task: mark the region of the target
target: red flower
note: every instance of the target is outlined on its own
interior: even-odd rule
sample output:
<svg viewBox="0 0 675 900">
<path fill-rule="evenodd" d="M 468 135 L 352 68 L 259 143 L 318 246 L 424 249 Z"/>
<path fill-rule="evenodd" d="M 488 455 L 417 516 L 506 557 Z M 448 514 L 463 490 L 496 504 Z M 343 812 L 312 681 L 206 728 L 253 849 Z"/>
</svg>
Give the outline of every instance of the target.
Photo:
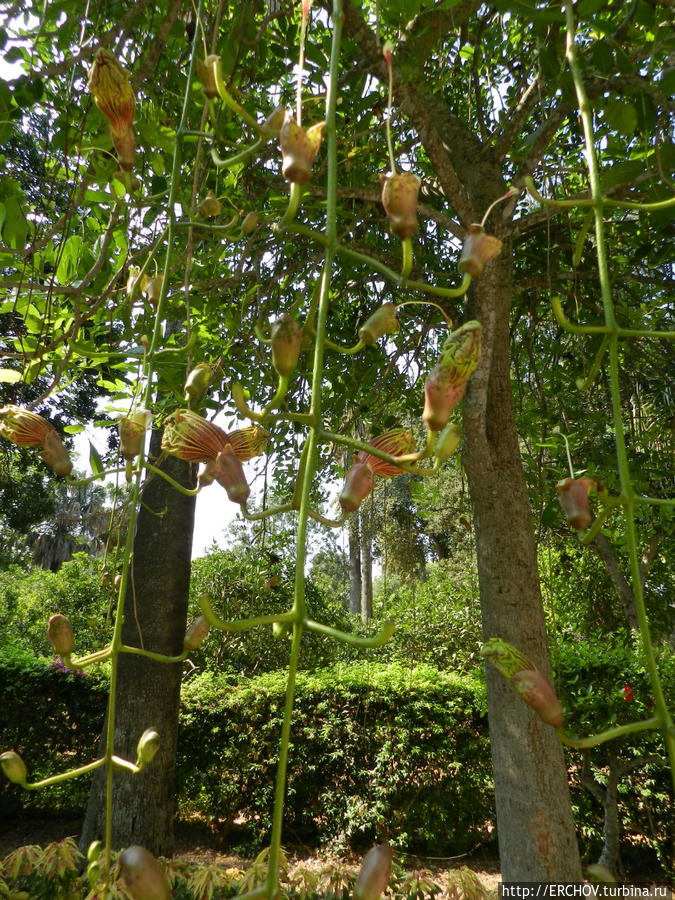
<svg viewBox="0 0 675 900">
<path fill-rule="evenodd" d="M 633 698 L 631 685 L 626 683 L 623 687 L 624 698 L 625 702 L 631 702 Z"/>
</svg>

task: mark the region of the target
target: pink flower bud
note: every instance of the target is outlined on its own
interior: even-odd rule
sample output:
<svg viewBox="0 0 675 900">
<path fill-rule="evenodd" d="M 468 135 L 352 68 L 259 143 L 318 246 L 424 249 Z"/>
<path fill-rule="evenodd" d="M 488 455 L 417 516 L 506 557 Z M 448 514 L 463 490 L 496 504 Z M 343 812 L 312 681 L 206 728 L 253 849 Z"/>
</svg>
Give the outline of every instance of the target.
<svg viewBox="0 0 675 900">
<path fill-rule="evenodd" d="M 556 486 L 559 500 L 569 524 L 576 530 L 585 530 L 591 522 L 591 515 L 589 509 L 589 493 L 596 485 L 595 480 L 585 477 L 577 479 L 567 478 L 561 481 Z"/>
<path fill-rule="evenodd" d="M 486 234 L 485 230 L 482 225 L 474 223 L 469 226 L 467 236 L 464 242 L 458 266 L 459 273 L 468 273 L 475 279 L 482 274 L 485 264 L 498 255 L 502 247 L 502 241 L 494 236 Z"/>
<path fill-rule="evenodd" d="M 388 844 L 383 844 L 371 848 L 364 857 L 354 890 L 354 900 L 377 900 L 388 887 L 391 873 L 392 851 Z"/>
<path fill-rule="evenodd" d="M 67 617 L 61 614 L 55 614 L 49 618 L 46 635 L 49 642 L 56 653 L 64 658 L 69 657 L 74 652 L 74 639 L 72 627 Z"/>
<path fill-rule="evenodd" d="M 444 428 L 454 407 L 464 395 L 469 377 L 479 362 L 481 350 L 481 325 L 474 320 L 466 323 L 451 334 L 446 341 L 439 361 L 426 378 L 425 383 L 425 404 L 422 416 L 428 428 L 432 431 L 439 431 Z"/>
<path fill-rule="evenodd" d="M 27 780 L 27 770 L 25 764 L 19 755 L 13 751 L 5 751 L 0 756 L 0 766 L 10 782 L 17 784 L 24 785 Z"/>
<path fill-rule="evenodd" d="M 417 211 L 418 197 L 421 180 L 411 172 L 403 173 L 388 173 L 379 177 L 382 188 L 381 202 L 389 219 L 392 232 L 401 239 L 408 239 L 418 230 Z"/>
<path fill-rule="evenodd" d="M 134 900 L 170 900 L 172 893 L 168 880 L 162 871 L 156 859 L 144 848 L 140 846 L 131 846 L 120 854 L 118 859 L 121 875 L 127 890 Z"/>
<path fill-rule="evenodd" d="M 312 167 L 321 143 L 324 122 L 315 125 L 306 130 L 297 124 L 291 113 L 287 111 L 279 135 L 282 158 L 282 172 L 286 180 L 293 183 L 304 184 L 310 180 Z"/>
<path fill-rule="evenodd" d="M 279 375 L 287 377 L 291 375 L 296 367 L 301 349 L 302 335 L 301 329 L 296 319 L 287 313 L 272 324 L 271 331 L 272 364 Z"/>
<path fill-rule="evenodd" d="M 363 343 L 370 346 L 374 344 L 378 338 L 386 334 L 393 334 L 399 332 L 400 326 L 397 317 L 397 309 L 394 303 L 388 302 L 380 306 L 366 321 L 358 330 L 359 337 Z"/>
<path fill-rule="evenodd" d="M 534 709 L 537 714 L 545 723 L 557 728 L 561 728 L 563 723 L 562 707 L 551 684 L 538 669 L 534 668 L 529 670 L 522 670 L 515 673 L 510 680 L 523 700 Z"/>
<path fill-rule="evenodd" d="M 189 652 L 197 649 L 201 644 L 209 632 L 210 627 L 209 623 L 204 616 L 200 616 L 191 623 L 186 632 L 183 643 L 184 649 Z"/>
<path fill-rule="evenodd" d="M 250 495 L 250 489 L 247 483 L 242 465 L 231 446 L 226 445 L 216 458 L 212 471 L 216 480 L 226 491 L 230 501 L 240 504 L 244 504 Z"/>
<path fill-rule="evenodd" d="M 344 485 L 339 497 L 339 503 L 344 513 L 350 513 L 356 510 L 372 490 L 374 486 L 374 478 L 373 473 L 368 464 L 364 462 L 356 462 L 346 475 Z"/>
</svg>

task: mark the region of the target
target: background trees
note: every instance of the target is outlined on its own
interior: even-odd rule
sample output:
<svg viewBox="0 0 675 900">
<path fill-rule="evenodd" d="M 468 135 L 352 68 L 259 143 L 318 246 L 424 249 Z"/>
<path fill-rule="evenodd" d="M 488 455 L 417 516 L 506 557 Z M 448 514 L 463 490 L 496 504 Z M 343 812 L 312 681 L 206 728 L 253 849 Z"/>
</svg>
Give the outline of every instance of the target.
<svg viewBox="0 0 675 900">
<path fill-rule="evenodd" d="M 283 310 L 306 313 L 323 259 L 323 247 L 305 232 L 323 229 L 326 187 L 323 155 L 302 203 L 298 231 L 269 228 L 287 204 L 275 143 L 269 140 L 254 157 L 218 167 L 253 136 L 227 107 L 219 106 L 211 123 L 196 82 L 181 105 L 193 40 L 221 56 L 226 86 L 254 119 L 294 99 L 292 71 L 298 40 L 298 13 L 289 6 L 203 4 L 200 20 L 180 4 L 99 5 L 79 22 L 56 2 L 23 20 L 24 5 L 6 5 L 12 33 L 8 59 L 21 61 L 27 72 L 4 87 L 3 152 L 9 164 L 0 186 L 5 333 L 4 401 L 53 404 L 71 399 L 84 379 L 92 379 L 116 412 L 65 404 L 71 417 L 105 426 L 141 396 L 140 371 L 154 325 L 151 299 L 129 287 L 130 267 L 148 264 L 149 275 L 171 254 L 161 352 L 155 358 L 155 415 L 159 418 L 183 403 L 183 376 L 194 361 L 219 362 L 206 409 L 224 408 L 235 417 L 230 392 L 235 381 L 258 408 L 273 394 L 274 376 L 266 346 L 256 334 Z M 370 5 L 346 4 L 337 127 L 340 186 L 336 224 L 340 244 L 374 258 L 375 270 L 343 254 L 331 281 L 329 338 L 349 346 L 361 321 L 382 301 L 420 300 L 419 293 L 396 279 L 400 254 L 379 204 L 378 176 L 388 165 L 382 121 L 387 104 L 381 38 L 396 38 L 394 135 L 399 158 L 422 178 L 421 226 L 411 279 L 452 282 L 460 239 L 497 197 L 532 173 L 539 188 L 556 197 L 586 194 L 576 101 L 562 52 L 564 18 L 554 4 L 539 4 L 524 15 L 519 4 L 387 4 L 376 24 Z M 572 390 L 573 378 L 593 367 L 595 341 L 566 338 L 550 311 L 550 298 L 560 294 L 570 316 L 596 321 L 600 308 L 587 220 L 578 210 L 550 211 L 523 197 L 493 211 L 487 225 L 506 243 L 504 252 L 473 285 L 467 303 L 444 296 L 439 302 L 456 323 L 475 316 L 484 328 L 484 355 L 464 402 L 464 459 L 473 513 L 446 487 L 440 496 L 453 513 L 441 524 L 414 492 L 434 490 L 402 479 L 373 501 L 362 509 L 361 571 L 367 575 L 369 547 L 383 547 L 388 574 L 417 580 L 431 556 L 466 554 L 469 531 L 474 533 L 484 632 L 511 640 L 548 672 L 548 647 L 535 550 L 546 529 L 557 523 L 553 487 L 565 470 L 564 445 L 551 434 L 556 424 L 574 432 L 574 464 L 616 488 L 604 359 L 585 395 Z M 667 138 L 671 42 L 664 5 L 639 3 L 630 8 L 581 3 L 578 9 L 584 75 L 595 107 L 605 189 L 618 197 L 658 201 L 666 196 L 675 154 Z M 488 686 L 504 876 L 526 879 L 578 877 L 562 753 L 553 732 L 538 722 L 506 685 L 490 673 Z M 364 436 L 419 418 L 423 380 L 443 341 L 442 319 L 434 307 L 410 306 L 401 310 L 402 331 L 355 357 L 325 356 L 323 412 L 326 431 Z M 610 215 L 610 239 L 621 323 L 659 330 L 670 328 L 668 241 L 673 232 L 670 210 L 650 217 L 620 210 Z M 666 372 L 667 344 L 659 341 L 622 348 L 622 396 L 629 413 L 631 449 L 647 493 L 663 493 L 668 477 L 659 460 L 672 449 L 662 435 L 673 411 L 669 392 L 654 391 L 648 372 Z M 122 56 L 139 99 L 135 126 L 139 151 L 133 179 L 117 178 L 108 129 L 83 87 L 86 67 L 100 43 Z M 331 32 L 328 14 L 313 12 L 304 86 L 305 121 L 321 119 Z M 274 427 L 274 454 L 259 474 L 286 497 L 296 476 L 301 431 L 297 422 L 279 421 Z M 169 608 L 157 582 L 149 585 L 144 611 L 174 620 L 173 643 L 180 637 L 186 597 Z M 306 406 L 312 353 L 306 351 L 285 402 L 285 410 Z M 640 512 L 646 558 L 656 533 L 669 536 L 669 512 Z M 318 451 L 325 478 L 337 479 L 345 459 L 327 442 Z M 209 189 L 221 197 L 224 212 L 212 222 L 197 218 L 199 203 Z M 239 225 L 254 210 L 260 223 L 246 234 Z M 660 583 L 651 596 L 665 623 Z M 182 155 L 174 155 L 177 128 Z"/>
</svg>

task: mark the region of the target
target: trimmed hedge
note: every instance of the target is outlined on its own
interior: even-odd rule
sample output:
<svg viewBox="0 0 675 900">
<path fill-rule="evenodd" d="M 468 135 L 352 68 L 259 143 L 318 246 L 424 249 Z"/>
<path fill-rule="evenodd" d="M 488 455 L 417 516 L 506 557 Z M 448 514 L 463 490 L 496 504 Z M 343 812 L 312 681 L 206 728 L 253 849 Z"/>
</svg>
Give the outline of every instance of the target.
<svg viewBox="0 0 675 900">
<path fill-rule="evenodd" d="M 285 819 L 286 837 L 312 845 L 364 847 L 377 837 L 418 852 L 445 854 L 463 851 L 486 839 L 486 823 L 494 819 L 491 766 L 483 688 L 476 678 L 446 674 L 428 666 L 409 667 L 359 664 L 298 674 L 288 778 Z M 205 674 L 186 684 L 179 742 L 180 807 L 208 814 L 229 828 L 236 821 L 244 824 L 246 842 L 263 843 L 269 830 L 285 689 L 285 673 L 271 673 L 236 687 L 228 680 Z"/>
</svg>

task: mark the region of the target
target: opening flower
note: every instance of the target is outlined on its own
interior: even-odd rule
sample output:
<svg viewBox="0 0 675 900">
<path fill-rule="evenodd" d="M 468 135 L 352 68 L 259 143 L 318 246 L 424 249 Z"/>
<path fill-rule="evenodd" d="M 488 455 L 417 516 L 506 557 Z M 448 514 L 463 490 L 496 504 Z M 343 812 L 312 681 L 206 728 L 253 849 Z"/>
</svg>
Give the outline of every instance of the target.
<svg viewBox="0 0 675 900">
<path fill-rule="evenodd" d="M 285 179 L 293 183 L 304 184 L 310 180 L 312 167 L 321 143 L 324 122 L 319 123 L 305 130 L 297 124 L 291 113 L 287 111 L 284 122 L 280 129 L 279 136 L 282 159 L 282 172 Z"/>
<path fill-rule="evenodd" d="M 20 446 L 30 447 L 35 446 L 42 446 L 40 456 L 46 464 L 50 466 L 57 475 L 66 476 L 72 471 L 73 465 L 66 448 L 56 431 L 44 418 L 32 412 L 13 405 L 9 405 L 0 409 L 0 435 Z"/>
<path fill-rule="evenodd" d="M 417 210 L 420 179 L 410 171 L 405 173 L 388 173 L 379 177 L 382 188 L 381 201 L 389 219 L 392 232 L 398 237 L 403 240 L 411 237 L 418 230 Z"/>
<path fill-rule="evenodd" d="M 577 479 L 567 478 L 562 480 L 556 486 L 559 501 L 568 522 L 575 530 L 584 530 L 590 525 L 591 519 L 589 508 L 589 494 L 596 485 L 595 480 L 585 477 Z"/>
<path fill-rule="evenodd" d="M 480 360 L 482 327 L 478 321 L 469 321 L 453 332 L 445 341 L 440 359 L 425 380 L 425 403 L 422 416 L 428 428 L 432 431 L 439 431 L 444 428 L 454 407 L 464 395 L 469 378 Z"/>
<path fill-rule="evenodd" d="M 220 451 L 224 448 L 227 442 L 227 433 L 218 426 L 208 421 L 198 414 L 188 409 L 179 409 L 165 422 L 161 445 L 162 449 L 171 455 L 190 462 L 204 462 L 215 459 Z"/>
<path fill-rule="evenodd" d="M 246 428 L 233 431 L 226 436 L 228 443 L 239 460 L 244 462 L 260 455 L 264 452 L 271 435 L 257 424 Z"/>
<path fill-rule="evenodd" d="M 88 88 L 93 95 L 97 106 L 108 120 L 112 135 L 123 135 L 133 124 L 135 108 L 135 97 L 126 71 L 112 53 L 104 48 L 99 48 L 89 73 Z"/>
<path fill-rule="evenodd" d="M 401 467 L 363 450 L 356 454 L 353 467 L 347 472 L 344 485 L 339 497 L 339 502 L 344 514 L 355 511 L 372 490 L 374 486 L 374 476 L 391 477 L 405 473 Z M 370 446 L 394 456 L 402 456 L 414 453 L 415 449 L 414 439 L 411 430 L 398 428 L 374 438 Z"/>
</svg>

